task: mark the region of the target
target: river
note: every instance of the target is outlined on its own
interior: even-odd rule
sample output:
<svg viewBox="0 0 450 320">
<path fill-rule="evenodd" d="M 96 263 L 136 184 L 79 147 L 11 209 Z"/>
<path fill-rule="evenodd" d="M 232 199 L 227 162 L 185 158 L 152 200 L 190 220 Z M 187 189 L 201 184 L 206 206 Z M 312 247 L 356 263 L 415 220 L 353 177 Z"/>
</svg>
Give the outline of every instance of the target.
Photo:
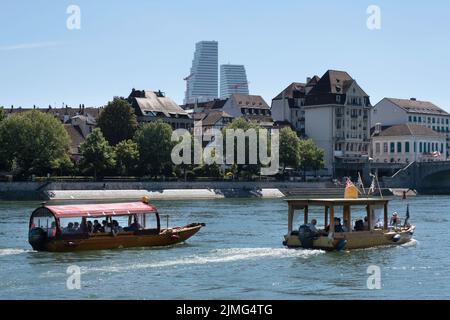
<svg viewBox="0 0 450 320">
<path fill-rule="evenodd" d="M 170 225 L 183 225 L 193 222 L 205 222 L 206 226 L 186 243 L 169 248 L 116 250 L 79 253 L 43 253 L 33 252 L 27 241 L 28 216 L 39 203 L 25 202 L 0 202 L 0 299 L 275 299 L 450 299 L 450 224 L 449 217 L 450 197 L 421 197 L 407 199 L 410 205 L 411 223 L 417 226 L 415 240 L 403 246 L 328 253 L 318 250 L 313 251 L 285 249 L 281 244 L 287 228 L 287 206 L 283 200 L 238 199 L 181 201 L 161 201 L 155 202 L 161 214 L 170 214 Z M 69 290 L 66 284 L 68 277 L 67 268 L 74 265 L 81 269 L 81 289 Z M 380 271 L 381 289 L 369 290 L 367 284 L 369 266 L 378 266 Z M 390 212 L 397 211 L 404 217 L 407 202 L 393 199 L 390 204 Z M 312 212 L 309 216 L 323 219 L 316 213 Z"/>
</svg>

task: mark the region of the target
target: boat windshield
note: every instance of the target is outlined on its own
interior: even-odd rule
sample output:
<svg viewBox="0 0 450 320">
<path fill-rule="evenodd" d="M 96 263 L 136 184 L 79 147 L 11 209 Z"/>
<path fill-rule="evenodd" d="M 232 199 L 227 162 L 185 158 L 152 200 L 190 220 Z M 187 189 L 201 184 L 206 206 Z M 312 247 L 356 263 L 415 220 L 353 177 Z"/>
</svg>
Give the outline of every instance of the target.
<svg viewBox="0 0 450 320">
<path fill-rule="evenodd" d="M 56 222 L 54 216 L 47 210 L 39 210 L 33 214 L 30 224 L 30 229 L 41 228 L 45 230 L 53 228 L 56 228 Z"/>
</svg>

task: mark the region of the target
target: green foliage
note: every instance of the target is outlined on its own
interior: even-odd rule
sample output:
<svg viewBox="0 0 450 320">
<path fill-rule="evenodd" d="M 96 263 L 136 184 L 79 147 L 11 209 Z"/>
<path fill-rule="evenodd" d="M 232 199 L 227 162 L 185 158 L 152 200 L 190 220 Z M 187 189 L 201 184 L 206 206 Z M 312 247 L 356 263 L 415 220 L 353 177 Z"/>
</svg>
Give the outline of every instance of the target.
<svg viewBox="0 0 450 320">
<path fill-rule="evenodd" d="M 280 163 L 283 167 L 283 173 L 288 165 L 289 166 L 295 168 L 299 167 L 301 162 L 300 155 L 300 148 L 301 142 L 299 138 L 296 133 L 289 128 L 284 128 L 280 130 L 280 146 L 279 153 Z"/>
<path fill-rule="evenodd" d="M 301 167 L 305 172 L 307 169 L 318 170 L 324 168 L 324 150 L 318 148 L 312 140 L 308 139 L 309 140 L 300 140 L 299 152 L 300 158 Z"/>
<path fill-rule="evenodd" d="M 7 117 L 5 110 L 4 112 L 4 107 L 2 106 L 0 106 L 0 122 L 2 122 L 5 118 L 6 120 L 6 115 Z"/>
<path fill-rule="evenodd" d="M 0 124 L 0 144 L 2 147 L 0 153 L 0 161 L 4 169 L 11 169 L 13 163 L 20 175 L 29 176 L 32 174 L 43 175 L 62 168 L 67 165 L 67 151 L 69 147 L 69 138 L 68 134 L 61 123 L 51 115 L 34 110 L 27 112 L 13 115 L 3 120 Z"/>
<path fill-rule="evenodd" d="M 250 129 L 254 129 L 256 132 L 257 144 L 256 153 L 256 158 L 258 161 L 259 131 L 261 128 L 257 123 L 251 122 L 247 122 L 244 118 L 240 117 L 235 119 L 223 128 L 224 145 L 224 149 L 227 154 L 228 152 L 226 148 L 227 134 L 228 129 L 236 130 L 240 129 L 245 132 Z M 249 164 L 250 162 L 249 137 L 245 137 L 245 164 L 236 164 L 236 167 L 235 174 L 239 176 L 243 176 L 248 178 L 254 175 L 259 174 L 260 170 L 260 164 Z M 237 140 L 235 137 L 234 150 L 234 158 L 236 163 L 238 158 L 237 151 Z M 245 175 L 240 173 L 245 170 Z"/>
<path fill-rule="evenodd" d="M 104 136 L 113 147 L 120 142 L 125 140 L 132 139 L 136 131 L 138 125 L 137 123 L 136 116 L 132 107 L 128 101 L 121 98 L 114 98 L 114 100 L 107 105 L 100 114 L 98 121 L 98 126 L 101 130 Z"/>
<path fill-rule="evenodd" d="M 117 169 L 120 175 L 126 176 L 127 175 L 134 171 L 138 163 L 139 157 L 139 152 L 137 144 L 131 140 L 125 140 L 120 142 L 115 146 L 116 164 Z"/>
<path fill-rule="evenodd" d="M 103 173 L 107 170 L 113 168 L 115 164 L 115 156 L 113 148 L 109 144 L 107 140 L 104 137 L 100 129 L 96 127 L 92 132 L 87 138 L 85 142 L 80 146 L 80 150 L 83 157 L 83 165 L 90 170 L 93 170 L 94 174 L 94 177 L 97 181 L 97 175 Z"/>
<path fill-rule="evenodd" d="M 137 132 L 134 139 L 138 146 L 139 152 L 139 165 L 144 174 L 148 173 L 154 176 L 160 174 L 167 163 L 172 164 L 171 157 L 171 151 L 175 144 L 171 141 L 172 129 L 170 125 L 158 120 L 144 125 Z"/>
</svg>

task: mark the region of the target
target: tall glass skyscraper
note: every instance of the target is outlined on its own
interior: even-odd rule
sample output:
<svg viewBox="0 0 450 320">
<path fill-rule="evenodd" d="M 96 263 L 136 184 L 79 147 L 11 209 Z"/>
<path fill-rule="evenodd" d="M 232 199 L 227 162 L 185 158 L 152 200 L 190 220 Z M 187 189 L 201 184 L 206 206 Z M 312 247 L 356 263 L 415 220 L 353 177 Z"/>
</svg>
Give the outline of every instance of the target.
<svg viewBox="0 0 450 320">
<path fill-rule="evenodd" d="M 247 78 L 245 68 L 243 65 L 238 65 L 226 64 L 220 66 L 220 95 L 221 99 L 229 98 L 234 93 L 247 95 L 249 94 L 249 90 Z"/>
<path fill-rule="evenodd" d="M 211 101 L 218 98 L 218 41 L 202 41 L 197 43 L 190 75 L 185 79 L 187 84 L 184 104 L 190 103 Z"/>
</svg>

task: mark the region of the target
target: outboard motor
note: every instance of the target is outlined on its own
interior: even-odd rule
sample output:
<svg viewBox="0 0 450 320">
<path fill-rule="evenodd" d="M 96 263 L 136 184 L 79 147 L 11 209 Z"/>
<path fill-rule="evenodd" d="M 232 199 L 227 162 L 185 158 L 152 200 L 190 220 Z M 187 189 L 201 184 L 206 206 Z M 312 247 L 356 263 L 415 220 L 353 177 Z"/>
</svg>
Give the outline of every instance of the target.
<svg viewBox="0 0 450 320">
<path fill-rule="evenodd" d="M 40 251 L 44 249 L 45 247 L 46 242 L 47 238 L 47 233 L 44 229 L 40 228 L 34 228 L 29 231 L 29 242 L 30 244 L 33 248 L 33 250 Z"/>
<path fill-rule="evenodd" d="M 306 225 L 302 225 L 301 227 L 300 225 L 298 236 L 301 243 L 301 247 L 306 249 L 310 249 L 313 248 L 313 242 L 315 235 L 313 231 Z"/>
</svg>

